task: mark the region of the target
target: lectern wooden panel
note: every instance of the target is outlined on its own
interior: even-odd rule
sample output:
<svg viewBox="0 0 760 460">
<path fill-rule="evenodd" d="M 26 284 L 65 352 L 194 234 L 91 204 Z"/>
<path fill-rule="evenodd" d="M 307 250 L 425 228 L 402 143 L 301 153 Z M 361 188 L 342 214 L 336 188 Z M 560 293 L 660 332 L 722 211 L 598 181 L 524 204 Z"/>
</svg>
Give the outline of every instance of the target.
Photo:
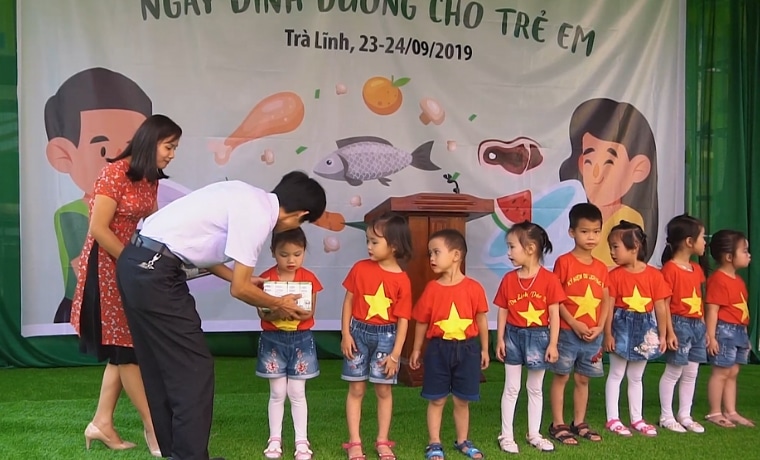
<svg viewBox="0 0 760 460">
<path fill-rule="evenodd" d="M 451 194 L 421 193 L 403 197 L 391 197 L 365 215 L 365 222 L 369 223 L 374 218 L 388 212 L 394 212 L 405 216 L 408 220 L 412 236 L 413 256 L 405 267 L 411 281 L 413 301 L 415 303 L 422 293 L 427 282 L 437 277 L 430 268 L 427 246 L 429 236 L 435 232 L 447 228 L 456 229 L 466 236 L 466 222 L 491 214 L 493 210 L 493 201 L 462 194 Z M 415 371 L 409 367 L 409 358 L 413 347 L 415 324 L 411 321 L 402 353 L 399 374 L 399 382 L 409 386 L 420 386 L 422 383 L 423 367 Z"/>
</svg>

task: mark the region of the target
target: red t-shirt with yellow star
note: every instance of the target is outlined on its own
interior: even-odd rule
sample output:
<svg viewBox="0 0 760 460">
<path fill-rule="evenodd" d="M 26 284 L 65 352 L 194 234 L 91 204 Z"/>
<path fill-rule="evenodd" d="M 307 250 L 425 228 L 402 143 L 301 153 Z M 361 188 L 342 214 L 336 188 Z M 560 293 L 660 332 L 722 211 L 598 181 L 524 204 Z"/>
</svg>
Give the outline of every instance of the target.
<svg viewBox="0 0 760 460">
<path fill-rule="evenodd" d="M 294 320 L 293 321 L 285 320 L 268 321 L 262 320 L 261 323 L 262 330 L 269 331 L 274 331 L 281 330 L 285 331 L 308 330 L 314 326 L 314 318 L 312 317 L 304 321 Z M 323 289 L 323 287 L 317 278 L 314 273 L 304 268 L 300 268 L 296 270 L 293 281 L 298 282 L 310 282 L 312 285 L 312 293 L 315 294 Z M 280 281 L 276 266 L 273 266 L 258 276 L 265 278 L 271 281 Z"/>
<path fill-rule="evenodd" d="M 665 281 L 661 272 L 648 264 L 643 272 L 633 273 L 620 266 L 609 272 L 609 289 L 610 295 L 614 300 L 615 307 L 641 313 L 647 313 L 654 310 L 654 302 L 665 299 L 671 296 L 671 289 Z"/>
<path fill-rule="evenodd" d="M 526 279 L 519 279 L 517 269 L 507 273 L 502 280 L 495 296 L 493 303 L 501 308 L 507 309 L 507 324 L 519 327 L 540 327 L 549 325 L 549 317 L 548 306 L 565 301 L 566 297 L 557 277 L 545 268 L 541 267 L 534 278 Z"/>
<path fill-rule="evenodd" d="M 558 257 L 554 266 L 554 272 L 557 276 L 567 297 L 563 304 L 570 314 L 577 320 L 583 323 L 590 328 L 599 326 L 598 322 L 599 314 L 604 296 L 604 290 L 607 286 L 608 274 L 608 267 L 601 261 L 593 257 L 591 264 L 584 263 L 571 253 L 567 253 Z M 569 324 L 560 318 L 560 326 L 564 329 L 571 329 Z"/>
<path fill-rule="evenodd" d="M 702 293 L 702 285 L 705 281 L 705 276 L 701 267 L 696 263 L 690 262 L 691 271 L 685 269 L 680 266 L 674 261 L 670 260 L 663 265 L 661 271 L 666 282 L 672 290 L 672 296 L 670 302 L 670 314 L 688 318 L 700 318 L 703 316 Z"/>
<path fill-rule="evenodd" d="M 748 292 L 744 280 L 739 276 L 732 277 L 720 270 L 716 270 L 707 280 L 705 303 L 710 304 L 714 304 L 719 306 L 718 315 L 719 320 L 727 323 L 741 325 L 748 325 L 749 321 L 749 314 L 747 302 L 748 296 Z"/>
<path fill-rule="evenodd" d="M 435 280 L 428 282 L 422 294 L 416 303 L 413 310 L 413 319 L 418 322 L 428 324 L 426 336 L 428 339 L 438 337 L 448 340 L 464 340 L 478 336 L 479 331 L 475 318 L 478 313 L 488 313 L 488 305 L 485 292 L 480 283 L 466 276 L 462 281 L 454 285 L 443 285 Z"/>
<path fill-rule="evenodd" d="M 412 307 L 412 295 L 410 279 L 405 272 L 393 273 L 382 269 L 378 263 L 368 259 L 357 262 L 352 268 L 343 282 L 345 289 L 353 294 L 352 315 L 354 319 L 368 324 L 381 325 L 396 324 L 398 318 L 411 319 Z"/>
</svg>

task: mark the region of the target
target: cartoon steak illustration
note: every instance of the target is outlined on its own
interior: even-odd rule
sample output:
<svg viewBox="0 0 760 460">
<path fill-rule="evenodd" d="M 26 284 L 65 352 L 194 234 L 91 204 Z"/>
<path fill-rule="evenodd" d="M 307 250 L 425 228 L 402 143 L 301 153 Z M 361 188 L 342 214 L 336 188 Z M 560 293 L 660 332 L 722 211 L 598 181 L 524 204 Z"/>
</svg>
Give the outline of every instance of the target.
<svg viewBox="0 0 760 460">
<path fill-rule="evenodd" d="M 388 186 L 391 180 L 386 177 L 402 170 L 408 166 L 427 171 L 439 170 L 440 168 L 431 161 L 430 156 L 434 141 L 430 141 L 423 144 L 410 153 L 394 147 L 389 141 L 376 137 L 354 137 L 336 141 L 338 149 L 320 161 L 314 169 L 314 173 L 327 179 L 342 180 L 353 186 L 360 186 L 364 181 L 377 180 L 382 184 Z"/>
<path fill-rule="evenodd" d="M 519 137 L 510 141 L 505 141 L 494 139 L 486 140 L 481 142 L 478 149 L 478 157 L 479 163 L 494 166 L 500 167 L 513 174 L 519 175 L 537 167 L 542 163 L 543 157 L 540 144 L 536 141 L 527 137 Z"/>
</svg>

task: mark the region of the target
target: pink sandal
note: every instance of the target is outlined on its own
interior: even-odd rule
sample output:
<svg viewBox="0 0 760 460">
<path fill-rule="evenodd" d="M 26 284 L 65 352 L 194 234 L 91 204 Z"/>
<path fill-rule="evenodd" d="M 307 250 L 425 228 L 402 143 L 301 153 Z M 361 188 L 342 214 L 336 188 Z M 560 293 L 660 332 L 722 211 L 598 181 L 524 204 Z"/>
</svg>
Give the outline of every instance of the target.
<svg viewBox="0 0 760 460">
<path fill-rule="evenodd" d="M 366 460 L 366 456 L 363 452 L 362 444 L 359 440 L 358 442 L 350 442 L 342 444 L 342 447 L 346 452 L 348 456 L 348 460 Z M 352 456 L 349 454 L 349 450 L 355 447 L 359 447 L 361 454 L 357 456 Z"/>
<path fill-rule="evenodd" d="M 632 428 L 641 434 L 648 437 L 652 437 L 657 436 L 657 430 L 655 426 L 647 424 L 643 419 L 631 424 L 631 428 Z"/>
<path fill-rule="evenodd" d="M 614 419 L 607 422 L 605 426 L 610 432 L 617 434 L 621 436 L 628 437 L 632 436 L 631 431 L 618 419 Z"/>
<path fill-rule="evenodd" d="M 295 460 L 311 460 L 314 452 L 310 449 L 310 445 L 309 441 L 305 440 L 300 440 L 295 443 L 295 451 L 294 456 Z"/>
<path fill-rule="evenodd" d="M 268 439 L 267 444 L 267 448 L 263 452 L 265 458 L 270 459 L 278 459 L 282 458 L 282 442 L 281 438 L 277 437 L 273 437 Z M 272 446 L 274 442 L 276 445 Z"/>
<path fill-rule="evenodd" d="M 377 441 L 375 444 L 375 448 L 377 452 L 379 460 L 396 460 L 395 452 L 394 454 L 391 448 L 395 447 L 395 442 L 387 440 L 385 441 Z M 380 447 L 386 447 L 392 451 L 388 454 L 381 454 L 379 450 Z"/>
</svg>

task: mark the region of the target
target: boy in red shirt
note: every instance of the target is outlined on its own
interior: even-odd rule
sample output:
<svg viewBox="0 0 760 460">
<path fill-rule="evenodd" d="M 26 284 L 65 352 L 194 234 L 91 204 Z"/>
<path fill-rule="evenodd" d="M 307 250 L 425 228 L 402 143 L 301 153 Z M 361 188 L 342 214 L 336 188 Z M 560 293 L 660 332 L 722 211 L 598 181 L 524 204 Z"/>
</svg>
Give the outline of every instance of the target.
<svg viewBox="0 0 760 460">
<path fill-rule="evenodd" d="M 431 269 L 441 277 L 428 283 L 413 310 L 413 318 L 416 322 L 415 337 L 410 362 L 411 369 L 419 369 L 421 350 L 425 338 L 429 339 L 425 353 L 425 368 L 421 396 L 429 401 L 427 413 L 429 444 L 426 449 L 426 458 L 430 460 L 443 460 L 444 454 L 440 436 L 442 414 L 449 394 L 453 394 L 454 406 L 454 419 L 457 438 L 453 446 L 471 459 L 485 458 L 468 438 L 469 424 L 469 401 L 479 401 L 480 370 L 487 368 L 489 363 L 487 313 L 488 305 L 484 289 L 477 281 L 464 275 L 460 266 L 467 252 L 466 241 L 461 233 L 452 229 L 444 229 L 431 235 L 428 243 Z"/>
<path fill-rule="evenodd" d="M 554 374 L 551 390 L 551 402 L 553 422 L 549 427 L 550 437 L 566 445 L 577 445 L 576 435 L 594 442 L 601 441 L 601 436 L 590 428 L 585 421 L 588 398 L 589 377 L 603 377 L 602 354 L 602 334 L 609 309 L 610 299 L 607 283 L 608 270 L 603 262 L 593 257 L 592 253 L 601 240 L 602 222 L 602 213 L 595 205 L 588 203 L 578 203 L 570 210 L 569 217 L 570 222 L 569 235 L 576 241 L 573 251 L 560 256 L 555 262 L 554 270 L 568 299 L 560 303 L 560 332 L 558 345 L 559 357 L 552 367 Z M 574 372 L 574 419 L 569 426 L 564 421 L 564 391 L 570 375 Z"/>
</svg>

